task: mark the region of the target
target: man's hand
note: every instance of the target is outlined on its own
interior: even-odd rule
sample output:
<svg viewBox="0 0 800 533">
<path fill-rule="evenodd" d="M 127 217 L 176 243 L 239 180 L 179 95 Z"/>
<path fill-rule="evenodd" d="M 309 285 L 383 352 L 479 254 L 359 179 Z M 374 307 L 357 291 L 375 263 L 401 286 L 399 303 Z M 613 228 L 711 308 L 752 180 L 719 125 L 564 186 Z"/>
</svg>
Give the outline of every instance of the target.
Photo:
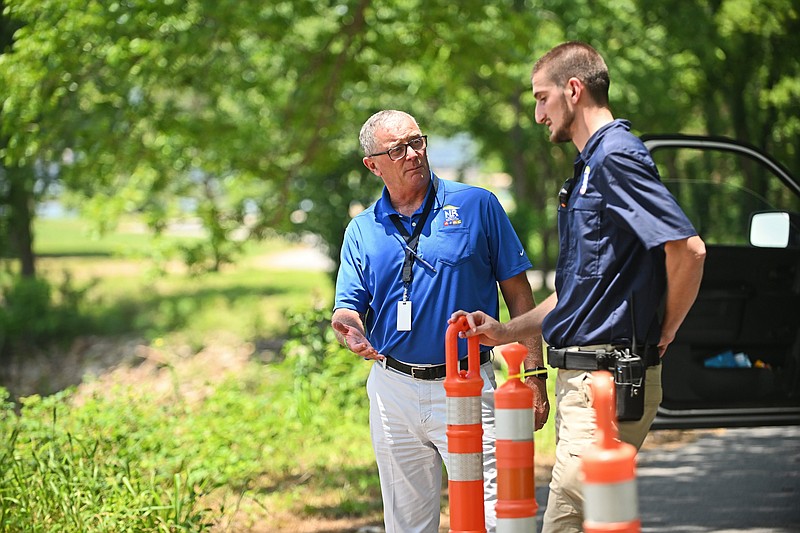
<svg viewBox="0 0 800 533">
<path fill-rule="evenodd" d="M 480 310 L 470 313 L 460 310 L 453 313 L 448 321 L 451 324 L 456 323 L 461 316 L 466 317 L 469 327 L 465 332 L 460 332 L 459 336 L 463 338 L 478 336 L 480 344 L 487 346 L 495 346 L 507 343 L 513 341 L 508 335 L 506 326 Z"/>
<path fill-rule="evenodd" d="M 343 338 L 348 348 L 357 355 L 366 359 L 383 360 L 385 357 L 377 352 L 358 328 L 350 326 L 341 321 L 334 320 L 332 326 Z"/>
<path fill-rule="evenodd" d="M 537 431 L 543 427 L 549 418 L 550 406 L 547 394 L 546 381 L 534 376 L 529 376 L 525 378 L 525 383 L 533 390 L 534 396 L 533 410 L 534 416 L 534 430 Z"/>
</svg>

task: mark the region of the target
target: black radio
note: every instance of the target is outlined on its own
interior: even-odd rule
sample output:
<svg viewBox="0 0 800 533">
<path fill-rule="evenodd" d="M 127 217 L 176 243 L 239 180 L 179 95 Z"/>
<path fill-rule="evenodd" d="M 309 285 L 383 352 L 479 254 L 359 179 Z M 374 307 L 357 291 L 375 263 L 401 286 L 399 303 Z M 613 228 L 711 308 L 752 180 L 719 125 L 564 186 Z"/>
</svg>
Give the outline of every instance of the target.
<svg viewBox="0 0 800 533">
<path fill-rule="evenodd" d="M 640 420 L 644 413 L 645 379 L 646 367 L 641 357 L 626 349 L 617 355 L 613 368 L 616 397 L 616 408 L 618 421 L 629 421 Z"/>
</svg>

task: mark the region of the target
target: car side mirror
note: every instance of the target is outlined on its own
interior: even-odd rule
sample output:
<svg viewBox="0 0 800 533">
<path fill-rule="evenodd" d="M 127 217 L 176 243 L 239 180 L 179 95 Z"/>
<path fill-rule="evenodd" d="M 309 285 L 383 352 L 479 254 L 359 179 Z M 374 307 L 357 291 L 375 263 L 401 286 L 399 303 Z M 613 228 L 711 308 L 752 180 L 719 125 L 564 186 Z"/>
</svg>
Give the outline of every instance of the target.
<svg viewBox="0 0 800 533">
<path fill-rule="evenodd" d="M 798 231 L 798 215 L 781 211 L 753 212 L 750 222 L 750 244 L 757 247 L 770 248 L 786 248 L 796 246 L 800 240 L 800 231 Z"/>
</svg>

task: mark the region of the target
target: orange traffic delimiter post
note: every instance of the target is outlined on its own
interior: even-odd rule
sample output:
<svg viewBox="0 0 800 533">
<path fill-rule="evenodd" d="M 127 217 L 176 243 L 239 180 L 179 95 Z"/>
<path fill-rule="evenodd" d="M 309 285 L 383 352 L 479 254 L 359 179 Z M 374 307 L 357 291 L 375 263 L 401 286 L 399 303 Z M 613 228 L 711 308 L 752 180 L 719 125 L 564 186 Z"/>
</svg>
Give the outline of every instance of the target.
<svg viewBox="0 0 800 533">
<path fill-rule="evenodd" d="M 595 442 L 587 447 L 582 456 L 583 491 L 584 497 L 584 519 L 583 524 L 585 533 L 640 533 L 641 527 L 638 512 L 635 465 L 637 451 L 635 446 L 619 441 L 615 410 L 616 406 L 614 378 L 609 371 L 595 371 L 592 376 L 593 403 L 596 414 L 596 425 Z"/>
<path fill-rule="evenodd" d="M 483 382 L 480 372 L 480 347 L 477 337 L 468 338 L 468 370 L 460 370 L 458 358 L 458 333 L 469 328 L 466 318 L 462 317 L 459 321 L 450 325 L 446 333 L 446 375 L 444 386 L 446 394 L 447 438 L 448 461 L 447 466 L 450 509 L 450 533 L 485 533 L 483 463 L 481 409 L 481 398 Z"/>
<path fill-rule="evenodd" d="M 519 344 L 511 344 L 500 350 L 507 364 L 509 379 L 495 391 L 495 417 L 497 474 L 498 494 L 496 507 L 497 525 L 497 533 L 511 533 L 525 531 L 536 531 L 536 513 L 538 507 L 535 498 L 534 467 L 534 445 L 533 390 L 522 381 L 522 364 L 528 352 L 526 348 Z"/>
</svg>

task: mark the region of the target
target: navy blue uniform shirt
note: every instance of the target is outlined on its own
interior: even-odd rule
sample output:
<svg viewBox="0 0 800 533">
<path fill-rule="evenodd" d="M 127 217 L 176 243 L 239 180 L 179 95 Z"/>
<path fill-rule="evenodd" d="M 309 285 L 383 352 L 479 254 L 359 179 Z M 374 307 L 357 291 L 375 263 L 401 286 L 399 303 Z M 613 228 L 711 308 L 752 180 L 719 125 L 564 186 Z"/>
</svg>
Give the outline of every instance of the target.
<svg viewBox="0 0 800 533">
<path fill-rule="evenodd" d="M 662 182 L 649 152 L 640 139 L 631 133 L 629 121 L 617 119 L 606 125 L 592 135 L 575 161 L 570 193 L 565 206 L 559 204 L 558 215 L 560 250 L 556 271 L 557 306 L 543 320 L 543 337 L 548 344 L 556 348 L 600 344 L 630 344 L 632 336 L 631 298 L 633 294 L 637 344 L 656 344 L 661 336 L 657 315 L 666 286 L 664 243 L 693 236 L 698 233 Z"/>
</svg>

